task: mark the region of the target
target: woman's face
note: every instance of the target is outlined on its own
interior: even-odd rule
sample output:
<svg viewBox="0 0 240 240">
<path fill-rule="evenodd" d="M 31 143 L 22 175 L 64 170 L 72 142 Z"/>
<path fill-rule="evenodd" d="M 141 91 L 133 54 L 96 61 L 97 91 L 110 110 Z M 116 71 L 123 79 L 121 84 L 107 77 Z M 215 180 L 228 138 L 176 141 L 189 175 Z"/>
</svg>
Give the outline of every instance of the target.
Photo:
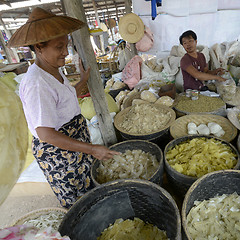
<svg viewBox="0 0 240 240">
<path fill-rule="evenodd" d="M 68 36 L 66 35 L 48 41 L 46 47 L 45 45 L 41 46 L 41 44 L 39 44 L 40 48 L 39 47 L 40 58 L 42 58 L 42 60 L 53 67 L 57 67 L 57 68 L 61 67 L 65 65 L 65 58 L 68 54 L 68 48 L 67 50 L 68 42 Z"/>
</svg>

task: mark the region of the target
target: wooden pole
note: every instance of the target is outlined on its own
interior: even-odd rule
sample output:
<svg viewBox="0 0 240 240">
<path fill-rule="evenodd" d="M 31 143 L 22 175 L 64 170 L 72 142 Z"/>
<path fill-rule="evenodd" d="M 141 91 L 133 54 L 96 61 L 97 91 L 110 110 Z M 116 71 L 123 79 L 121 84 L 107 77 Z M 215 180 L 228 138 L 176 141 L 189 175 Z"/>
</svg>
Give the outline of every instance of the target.
<svg viewBox="0 0 240 240">
<path fill-rule="evenodd" d="M 108 19 L 108 23 L 111 35 L 113 42 L 114 40 L 114 38 L 111 26 L 110 25 L 110 17 L 108 9 L 106 0 L 105 0 L 105 4 L 107 11 Z"/>
<path fill-rule="evenodd" d="M 8 63 L 12 63 L 13 62 L 12 59 L 10 52 L 10 49 L 6 47 L 5 41 L 1 30 L 0 31 L 0 39 L 1 45 L 5 53 L 6 57 L 8 61 Z"/>
<path fill-rule="evenodd" d="M 92 0 L 93 6 L 93 10 L 94 8 L 96 18 L 99 28 L 101 27 L 100 24 L 99 16 L 97 10 L 97 8 L 95 0 Z M 105 52 L 104 43 L 104 39 L 102 34 L 98 37 L 100 37 L 100 42 L 101 48 L 103 55 Z"/>
<path fill-rule="evenodd" d="M 0 23 L 3 27 L 6 34 L 8 38 L 9 39 L 10 39 L 12 35 L 8 29 L 6 27 L 5 23 L 3 21 L 1 15 L 0 18 Z M 12 50 L 13 55 L 18 63 L 20 60 L 18 55 L 17 52 L 16 48 L 11 48 L 9 54 Z"/>
<path fill-rule="evenodd" d="M 132 6 L 131 8 L 132 4 L 132 0 L 125 0 L 125 6 L 126 14 L 131 13 L 132 11 Z M 130 43 L 130 47 L 132 56 L 133 57 L 138 54 L 137 50 L 134 43 Z"/>
<path fill-rule="evenodd" d="M 83 62 L 85 69 L 89 66 L 91 67 L 90 78 L 88 82 L 88 86 L 92 99 L 96 113 L 98 118 L 100 129 L 104 143 L 104 145 L 108 146 L 113 144 L 117 142 L 117 140 L 111 117 L 108 108 L 104 90 L 98 67 L 92 46 L 90 41 L 90 37 L 88 28 L 87 23 L 84 27 L 77 31 L 72 34 L 74 42 L 76 46 L 78 52 Z M 62 0 L 65 6 L 66 12 L 69 16 L 76 18 L 86 23 L 86 18 L 82 2 L 82 0 Z"/>
<path fill-rule="evenodd" d="M 118 22 L 119 22 L 118 9 L 117 5 L 115 0 L 113 0 L 116 10 L 116 17 Z"/>
</svg>

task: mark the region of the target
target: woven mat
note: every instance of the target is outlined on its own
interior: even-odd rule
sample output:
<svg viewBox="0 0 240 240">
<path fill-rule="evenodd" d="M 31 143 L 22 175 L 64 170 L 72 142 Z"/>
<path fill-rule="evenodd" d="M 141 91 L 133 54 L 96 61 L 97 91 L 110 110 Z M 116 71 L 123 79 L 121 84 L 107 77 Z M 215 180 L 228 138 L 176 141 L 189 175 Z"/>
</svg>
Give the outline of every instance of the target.
<svg viewBox="0 0 240 240">
<path fill-rule="evenodd" d="M 42 208 L 61 207 L 61 205 L 52 191 L 48 183 L 36 183 L 28 182 L 26 183 L 17 183 L 12 190 L 7 198 L 4 202 L 0 207 L 0 228 L 4 228 L 9 226 L 24 215 L 34 210 Z"/>
</svg>

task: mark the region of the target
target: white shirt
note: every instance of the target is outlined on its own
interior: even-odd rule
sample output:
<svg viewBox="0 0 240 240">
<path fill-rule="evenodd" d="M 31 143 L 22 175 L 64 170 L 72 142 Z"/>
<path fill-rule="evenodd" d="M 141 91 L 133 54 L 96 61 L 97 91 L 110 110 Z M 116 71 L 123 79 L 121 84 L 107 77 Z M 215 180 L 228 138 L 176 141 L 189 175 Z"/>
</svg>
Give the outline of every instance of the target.
<svg viewBox="0 0 240 240">
<path fill-rule="evenodd" d="M 69 81 L 59 68 L 59 71 L 64 80 L 63 84 L 50 74 L 39 67 L 35 63 L 29 67 L 27 72 L 24 76 L 20 84 L 19 92 L 29 129 L 34 137 L 38 137 L 37 133 L 35 129 L 38 127 L 48 127 L 53 128 L 57 130 L 64 124 L 70 121 L 72 118 L 81 113 L 80 107 L 79 106 L 75 88 L 70 85 Z"/>
</svg>

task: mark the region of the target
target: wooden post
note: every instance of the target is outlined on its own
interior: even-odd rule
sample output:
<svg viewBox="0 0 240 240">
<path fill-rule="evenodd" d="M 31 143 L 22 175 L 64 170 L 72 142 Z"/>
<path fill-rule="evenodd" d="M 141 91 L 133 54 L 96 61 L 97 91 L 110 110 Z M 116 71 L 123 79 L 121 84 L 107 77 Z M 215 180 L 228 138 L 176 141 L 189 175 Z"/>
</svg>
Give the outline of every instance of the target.
<svg viewBox="0 0 240 240">
<path fill-rule="evenodd" d="M 6 55 L 6 57 L 8 61 L 8 63 L 12 63 L 13 62 L 12 59 L 10 52 L 10 49 L 6 47 L 5 41 L 1 30 L 0 31 L 0 38 L 1 46 L 2 46 L 4 51 Z"/>
<path fill-rule="evenodd" d="M 125 0 L 125 6 L 126 14 L 131 13 L 132 11 L 132 7 L 131 9 L 132 4 L 132 0 Z M 130 47 L 132 56 L 133 57 L 138 54 L 137 50 L 134 43 L 130 43 Z"/>
<path fill-rule="evenodd" d="M 107 11 L 108 19 L 108 23 L 111 35 L 113 41 L 114 41 L 114 37 L 113 34 L 112 29 L 109 23 L 110 23 L 110 18 L 112 17 L 110 17 L 108 9 L 106 0 L 105 1 L 105 3 Z"/>
<path fill-rule="evenodd" d="M 117 5 L 115 0 L 113 0 L 116 10 L 116 16 L 118 23 L 119 21 L 118 10 Z"/>
<path fill-rule="evenodd" d="M 100 24 L 99 16 L 97 10 L 97 8 L 95 0 L 92 0 L 93 6 L 93 10 L 94 8 L 96 18 L 99 28 L 101 27 Z M 105 52 L 104 43 L 104 39 L 102 34 L 98 37 L 100 37 L 100 42 L 101 48 L 103 55 Z"/>
<path fill-rule="evenodd" d="M 6 34 L 8 38 L 9 39 L 10 39 L 12 35 L 8 29 L 6 27 L 5 23 L 3 21 L 1 15 L 0 18 L 0 23 L 3 27 Z M 10 48 L 12 49 L 8 49 L 10 50 L 9 53 L 12 51 L 13 55 L 18 63 L 19 61 L 19 59 L 16 48 Z"/>
<path fill-rule="evenodd" d="M 73 39 L 76 46 L 78 52 L 83 62 L 85 69 L 89 66 L 91 67 L 90 78 L 88 82 L 88 86 L 92 99 L 96 113 L 98 118 L 100 129 L 104 143 L 104 145 L 108 146 L 113 144 L 117 142 L 117 140 L 111 117 L 108 108 L 104 90 L 98 67 L 92 46 L 90 41 L 90 37 L 88 28 L 87 24 L 82 28 L 72 33 Z M 82 0 L 62 0 L 65 6 L 66 12 L 69 16 L 76 18 L 86 23 L 86 18 L 82 2 Z"/>
</svg>

